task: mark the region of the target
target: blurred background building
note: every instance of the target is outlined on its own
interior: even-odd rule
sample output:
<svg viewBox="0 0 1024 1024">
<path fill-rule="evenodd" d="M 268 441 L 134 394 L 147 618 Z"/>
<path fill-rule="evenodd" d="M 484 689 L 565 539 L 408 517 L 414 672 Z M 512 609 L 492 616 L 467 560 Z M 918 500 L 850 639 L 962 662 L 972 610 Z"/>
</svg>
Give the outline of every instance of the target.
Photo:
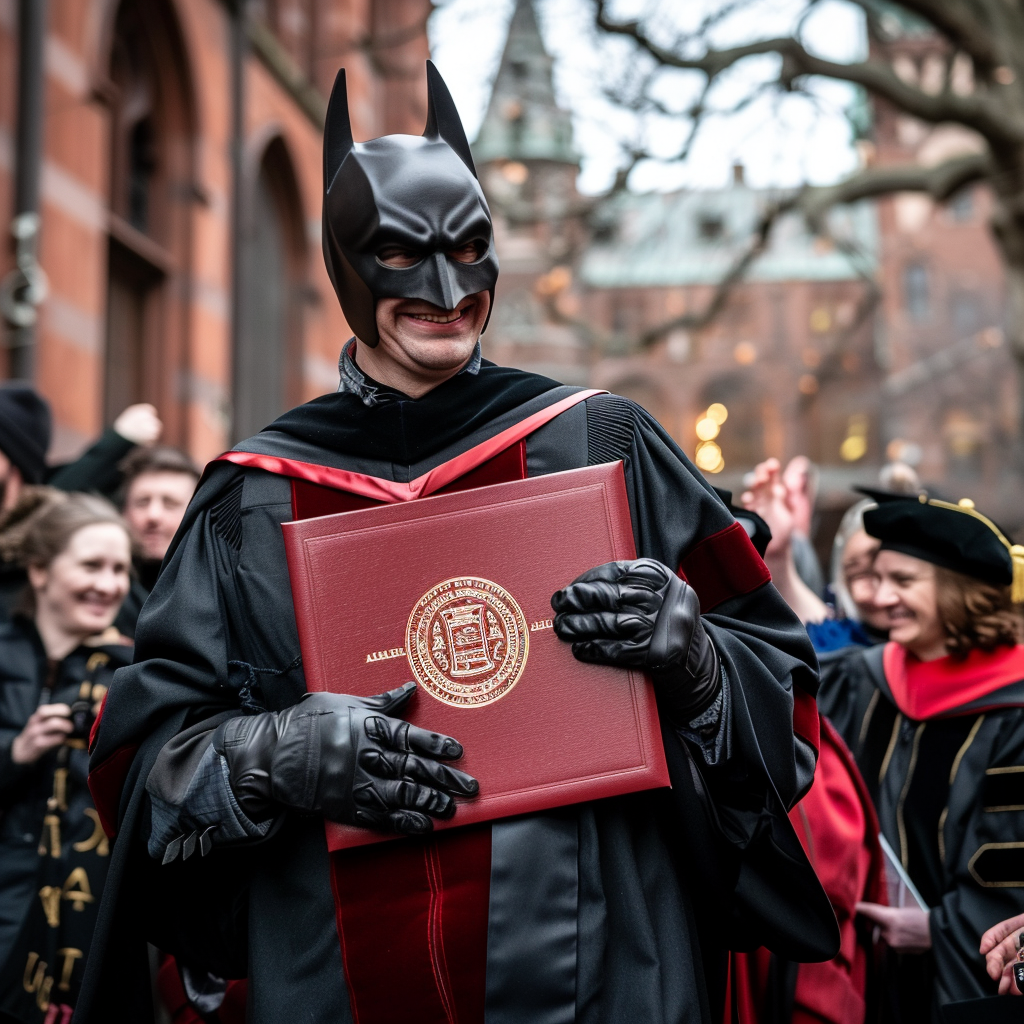
<svg viewBox="0 0 1024 1024">
<path fill-rule="evenodd" d="M 1003 274 L 987 221 L 992 202 L 984 186 L 965 188 L 945 207 L 910 193 L 832 210 L 824 234 L 813 235 L 795 214 L 778 217 L 767 245 L 728 294 L 719 314 L 697 329 L 664 326 L 704 310 L 780 194 L 748 188 L 739 164 L 727 189 L 639 194 L 626 191 L 599 202 L 575 193 L 578 166 L 568 113 L 557 108 L 551 68 L 531 0 L 517 0 L 493 95 L 474 148 L 487 194 L 498 217 L 499 304 L 484 343 L 489 356 L 574 383 L 603 387 L 634 399 L 649 409 L 715 483 L 739 491 L 744 473 L 769 456 L 807 455 L 821 466 L 820 533 L 828 543 L 854 483 L 872 484 L 886 460 L 910 462 L 935 493 L 971 497 L 1014 528 L 1024 524 L 1010 467 L 1017 403 L 1016 375 L 1002 336 Z M 870 164 L 934 163 L 978 144 L 966 131 L 948 126 L 931 127 L 866 97 L 858 111 L 861 159 Z M 940 41 L 907 18 L 895 49 L 897 73 L 917 81 L 945 58 Z"/>
<path fill-rule="evenodd" d="M 604 199 L 580 195 L 571 116 L 556 101 L 552 65 L 531 0 L 518 0 L 474 153 L 494 213 L 502 275 L 484 350 L 489 357 L 573 383 L 609 388 L 644 404 L 716 483 L 739 490 L 744 473 L 767 456 L 808 455 L 822 467 L 823 536 L 850 499 L 849 484 L 873 481 L 885 460 L 904 459 L 934 491 L 956 498 L 969 494 L 1012 529 L 1024 523 L 1009 467 L 1017 414 L 1017 379 L 1002 335 L 1003 275 L 987 222 L 991 201 L 984 186 L 967 187 L 941 208 L 920 195 L 904 194 L 833 211 L 819 235 L 793 214 L 779 216 L 766 244 L 706 323 L 699 317 L 782 194 L 750 188 L 738 163 L 727 188 L 638 195 L 623 189 Z M 39 261 L 50 282 L 30 351 L 17 348 L 21 333 L 8 329 L 9 373 L 30 373 L 55 408 L 55 461 L 72 455 L 127 403 L 151 400 L 168 427 L 164 438 L 204 461 L 295 403 L 336 388 L 338 351 L 348 333 L 320 258 L 321 130 L 327 96 L 338 66 L 346 67 L 356 137 L 422 130 L 425 113 L 424 73 L 430 0 L 249 0 L 243 20 L 236 0 L 47 0 L 41 74 L 43 119 Z M 855 112 L 864 164 L 933 163 L 978 144 L 964 129 L 928 126 L 867 97 Z M 0 0 L 0 210 L 12 211 L 17 174 L 18 12 L 29 0 Z M 888 48 L 897 74 L 925 86 L 945 59 L 941 42 L 907 17 Z M 0 275 L 14 264 L 14 245 L 0 252 Z"/>
<path fill-rule="evenodd" d="M 426 21 L 430 0 L 260 0 L 249 4 L 243 28 L 237 3 L 204 0 L 29 0 L 46 12 L 40 81 L 43 131 L 40 178 L 39 262 L 49 281 L 30 353 L 13 348 L 8 372 L 29 372 L 53 406 L 56 420 L 55 461 L 74 454 L 127 404 L 152 401 L 165 424 L 164 441 L 186 448 L 201 462 L 258 429 L 289 406 L 336 388 L 339 341 L 349 335 L 320 256 L 321 138 L 326 101 L 338 66 L 347 66 L 353 128 L 361 139 L 397 131 L 421 132 L 425 116 Z M 18 2 L 0 0 L 0 211 L 11 212 L 19 152 L 17 135 Z M 3 246 L 0 276 L 12 268 L 13 250 Z M 8 330 L 8 342 L 18 344 L 18 332 Z"/>
</svg>

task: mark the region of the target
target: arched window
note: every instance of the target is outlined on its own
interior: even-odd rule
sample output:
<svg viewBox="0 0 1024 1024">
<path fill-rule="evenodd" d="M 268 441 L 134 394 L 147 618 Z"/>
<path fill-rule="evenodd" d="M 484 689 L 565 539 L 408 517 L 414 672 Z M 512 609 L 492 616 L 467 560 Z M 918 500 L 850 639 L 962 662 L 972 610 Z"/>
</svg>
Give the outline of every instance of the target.
<svg viewBox="0 0 1024 1024">
<path fill-rule="evenodd" d="M 194 196 L 192 103 L 184 52 L 175 15 L 167 0 L 123 0 L 114 17 L 106 92 L 109 101 L 111 150 L 109 258 L 104 385 L 104 414 L 108 424 L 128 404 L 146 400 L 156 404 L 164 421 L 167 441 L 184 443 L 184 417 L 181 410 L 181 373 L 185 365 L 187 315 L 183 305 L 186 288 L 177 285 L 188 276 L 190 213 Z"/>
<path fill-rule="evenodd" d="M 243 296 L 238 347 L 234 361 L 233 434 L 237 440 L 259 431 L 301 398 L 302 309 L 305 260 L 302 213 L 293 168 L 283 140 L 276 138 L 266 149 L 254 177 L 244 230 L 242 261 Z"/>
</svg>

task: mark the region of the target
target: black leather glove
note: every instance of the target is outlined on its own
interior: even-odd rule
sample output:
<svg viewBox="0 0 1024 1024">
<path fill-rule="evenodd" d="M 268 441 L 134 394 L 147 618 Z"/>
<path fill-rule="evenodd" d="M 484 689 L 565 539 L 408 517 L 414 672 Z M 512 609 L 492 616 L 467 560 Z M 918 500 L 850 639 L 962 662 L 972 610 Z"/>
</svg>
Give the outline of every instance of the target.
<svg viewBox="0 0 1024 1024">
<path fill-rule="evenodd" d="M 394 717 L 416 689 L 413 682 L 384 694 L 365 698 L 327 693 L 306 694 L 296 705 L 282 711 L 233 718 L 219 726 L 214 735 L 213 747 L 227 759 L 231 787 L 244 813 L 256 823 L 272 817 L 281 805 L 321 814 L 330 821 L 411 834 L 432 830 L 431 816 L 446 819 L 455 815 L 454 796 L 472 797 L 479 791 L 477 780 L 440 762 L 461 758 L 464 748 L 453 738 L 426 731 Z"/>
<path fill-rule="evenodd" d="M 714 701 L 722 684 L 718 655 L 701 621 L 699 601 L 693 589 L 665 565 L 649 557 L 636 560 L 606 563 L 587 572 L 553 595 L 554 628 L 559 638 L 572 643 L 573 653 L 579 660 L 642 669 L 650 674 L 659 694 L 659 704 L 680 725 L 700 716 Z"/>
</svg>

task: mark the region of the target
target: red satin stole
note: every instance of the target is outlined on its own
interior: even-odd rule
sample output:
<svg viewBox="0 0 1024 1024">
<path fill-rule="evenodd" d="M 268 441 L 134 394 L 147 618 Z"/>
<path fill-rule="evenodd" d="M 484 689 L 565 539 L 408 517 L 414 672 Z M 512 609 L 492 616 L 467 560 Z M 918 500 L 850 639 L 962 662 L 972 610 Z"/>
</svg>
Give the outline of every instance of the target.
<svg viewBox="0 0 1024 1024">
<path fill-rule="evenodd" d="M 821 747 L 812 788 L 789 814 L 796 833 L 833 906 L 841 933 L 840 953 L 831 961 L 799 965 L 791 1024 L 863 1024 L 865 1017 L 865 994 L 869 969 L 870 943 L 862 941 L 855 927 L 855 905 L 860 899 L 886 904 L 885 866 L 877 838 L 879 827 L 868 791 L 848 749 L 828 721 L 823 718 Z M 758 1024 L 763 1019 L 771 964 L 769 951 L 763 947 L 751 952 L 731 952 L 724 1024 Z"/>
<path fill-rule="evenodd" d="M 487 823 L 416 839 L 407 839 L 331 854 L 331 877 L 339 938 L 355 1024 L 480 1024 L 484 1015 L 487 936 L 491 857 L 491 827 Z M 292 482 L 293 518 L 299 519 L 361 509 L 384 503 L 293 477 Z M 525 440 L 519 441 L 435 493 L 467 489 L 526 478 Z"/>
</svg>

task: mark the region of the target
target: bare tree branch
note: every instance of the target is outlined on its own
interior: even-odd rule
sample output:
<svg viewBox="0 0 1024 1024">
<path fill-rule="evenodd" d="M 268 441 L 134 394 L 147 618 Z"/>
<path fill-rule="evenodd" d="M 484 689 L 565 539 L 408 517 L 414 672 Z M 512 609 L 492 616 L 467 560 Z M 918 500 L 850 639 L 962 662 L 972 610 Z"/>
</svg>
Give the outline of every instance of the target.
<svg viewBox="0 0 1024 1024">
<path fill-rule="evenodd" d="M 937 202 L 945 201 L 967 184 L 984 179 L 992 172 L 991 160 L 984 152 L 955 157 L 935 166 L 903 165 L 869 168 L 831 186 L 806 187 L 801 194 L 800 208 L 811 224 L 817 227 L 832 206 L 904 191 L 924 192 Z"/>
<path fill-rule="evenodd" d="M 827 212 L 835 206 L 902 191 L 925 192 L 937 201 L 944 201 L 965 185 L 983 178 L 992 170 L 988 159 L 984 154 L 971 154 L 952 159 L 930 168 L 909 165 L 887 168 L 870 168 L 832 186 L 808 186 L 769 204 L 761 214 L 748 243 L 716 286 L 710 299 L 703 309 L 667 320 L 647 330 L 639 339 L 640 346 L 647 348 L 675 329 L 701 330 L 713 322 L 722 311 L 736 285 L 742 281 L 753 263 L 767 249 L 772 230 L 780 217 L 787 212 L 800 212 L 814 233 L 831 239 L 844 253 L 873 293 L 877 288 L 869 272 L 856 266 L 864 257 L 849 240 L 835 238 L 829 231 L 825 219 Z"/>
<path fill-rule="evenodd" d="M 989 92 L 979 91 L 962 96 L 947 90 L 933 96 L 902 80 L 888 63 L 875 59 L 845 64 L 824 59 L 810 53 L 799 40 L 789 37 L 765 39 L 721 50 L 707 49 L 702 56 L 687 57 L 654 41 L 639 21 L 613 21 L 607 13 L 608 0 L 594 0 L 597 26 L 605 32 L 630 38 L 659 64 L 668 68 L 701 71 L 711 79 L 748 57 L 775 53 L 783 59 L 779 82 L 786 89 L 800 75 L 816 75 L 859 84 L 878 96 L 889 100 L 906 112 L 931 123 L 950 121 L 967 125 L 999 144 L 1016 146 L 1024 142 L 1024 120 Z"/>
<path fill-rule="evenodd" d="M 768 204 L 762 212 L 746 246 L 738 255 L 725 275 L 717 284 L 711 297 L 703 309 L 694 313 L 686 313 L 663 322 L 645 331 L 639 338 L 639 346 L 648 348 L 674 329 L 701 330 L 713 322 L 723 310 L 735 286 L 741 282 L 752 264 L 766 249 L 774 226 L 780 216 L 794 208 L 799 198 L 799 192 Z"/>
</svg>

